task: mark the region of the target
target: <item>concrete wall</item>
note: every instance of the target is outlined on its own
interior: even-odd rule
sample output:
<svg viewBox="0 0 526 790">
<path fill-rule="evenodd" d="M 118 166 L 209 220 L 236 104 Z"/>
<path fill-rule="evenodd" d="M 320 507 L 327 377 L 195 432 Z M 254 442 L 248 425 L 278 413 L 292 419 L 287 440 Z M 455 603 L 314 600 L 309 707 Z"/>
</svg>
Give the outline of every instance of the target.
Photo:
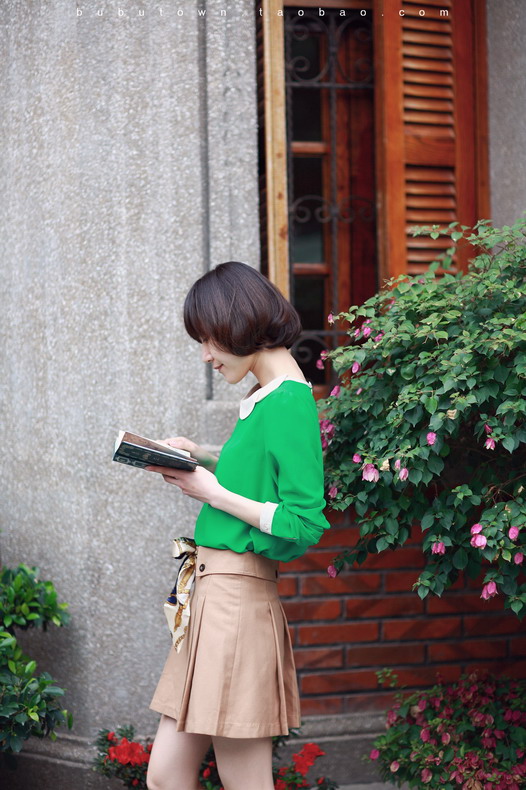
<svg viewBox="0 0 526 790">
<path fill-rule="evenodd" d="M 2 335 L 4 348 L 1 409 L 3 482 L 1 560 L 8 567 L 23 562 L 41 567 L 41 577 L 54 580 L 61 600 L 69 601 L 73 623 L 66 629 L 23 635 L 24 648 L 68 690 L 65 704 L 75 715 L 74 731 L 54 744 L 28 743 L 38 769 L 39 790 L 54 786 L 62 772 L 74 771 L 63 787 L 105 786 L 81 767 L 90 756 L 86 747 L 100 727 L 133 722 L 141 732 L 153 732 L 158 717 L 147 708 L 170 644 L 161 605 L 172 584 L 171 538 L 192 532 L 197 506 L 156 477 L 110 462 L 116 430 L 124 427 L 156 437 L 184 434 L 218 445 L 231 429 L 240 392 L 210 385 L 197 346 L 185 335 L 181 320 L 182 299 L 191 283 L 212 265 L 231 258 L 259 265 L 254 24 L 251 0 L 180 0 L 176 3 L 50 0 L 37 3 L 3 0 L 0 33 L 1 200 Z"/>
<path fill-rule="evenodd" d="M 526 211 L 526 120 L 525 116 L 526 98 L 526 8 L 524 0 L 487 0 L 488 38 L 490 174 L 492 218 L 497 225 L 511 223 Z"/>
</svg>

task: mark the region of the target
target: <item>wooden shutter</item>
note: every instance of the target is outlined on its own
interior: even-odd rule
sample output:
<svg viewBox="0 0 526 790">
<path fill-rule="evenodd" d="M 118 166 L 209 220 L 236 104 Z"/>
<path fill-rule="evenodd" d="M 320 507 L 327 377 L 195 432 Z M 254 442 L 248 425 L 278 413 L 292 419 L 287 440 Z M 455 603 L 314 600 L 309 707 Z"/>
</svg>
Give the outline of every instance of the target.
<svg viewBox="0 0 526 790">
<path fill-rule="evenodd" d="M 379 0 L 375 6 L 377 188 L 378 186 L 380 281 L 402 273 L 419 274 L 447 247 L 447 240 L 411 236 L 411 226 L 435 224 L 446 227 L 452 220 L 468 226 L 488 216 L 486 148 L 485 68 L 483 4 L 473 0 Z M 466 269 L 471 251 L 465 249 L 458 253 L 454 266 Z"/>
</svg>

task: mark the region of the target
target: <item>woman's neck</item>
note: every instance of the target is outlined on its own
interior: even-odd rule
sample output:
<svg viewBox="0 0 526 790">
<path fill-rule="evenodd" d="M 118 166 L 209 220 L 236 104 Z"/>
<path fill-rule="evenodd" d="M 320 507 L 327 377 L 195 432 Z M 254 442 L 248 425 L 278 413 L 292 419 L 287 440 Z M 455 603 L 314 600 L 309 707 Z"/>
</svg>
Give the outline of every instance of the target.
<svg viewBox="0 0 526 790">
<path fill-rule="evenodd" d="M 289 351 L 283 347 L 272 349 L 266 349 L 256 352 L 254 362 L 251 368 L 251 372 L 255 375 L 261 387 L 264 386 L 274 379 L 283 376 L 289 376 L 304 382 L 305 379 L 301 370 Z"/>
</svg>

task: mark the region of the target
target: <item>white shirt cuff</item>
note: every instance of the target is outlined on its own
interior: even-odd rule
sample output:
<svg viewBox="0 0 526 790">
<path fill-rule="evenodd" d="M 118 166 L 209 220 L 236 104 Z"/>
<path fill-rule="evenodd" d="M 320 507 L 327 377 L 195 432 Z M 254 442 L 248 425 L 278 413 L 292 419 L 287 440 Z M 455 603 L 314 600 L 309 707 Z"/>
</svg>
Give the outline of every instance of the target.
<svg viewBox="0 0 526 790">
<path fill-rule="evenodd" d="M 260 523 L 259 527 L 261 531 L 268 534 L 272 534 L 272 524 L 274 513 L 278 506 L 278 504 L 270 502 L 265 502 L 263 505 L 260 516 Z"/>
</svg>

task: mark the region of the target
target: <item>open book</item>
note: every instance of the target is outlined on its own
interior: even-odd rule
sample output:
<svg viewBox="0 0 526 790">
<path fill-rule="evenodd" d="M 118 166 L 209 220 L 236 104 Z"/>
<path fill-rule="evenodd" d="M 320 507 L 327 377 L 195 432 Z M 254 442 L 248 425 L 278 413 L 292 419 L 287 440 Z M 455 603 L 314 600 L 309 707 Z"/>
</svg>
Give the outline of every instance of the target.
<svg viewBox="0 0 526 790">
<path fill-rule="evenodd" d="M 192 471 L 197 467 L 198 461 L 191 457 L 190 453 L 185 450 L 171 447 L 162 443 L 128 432 L 120 431 L 116 440 L 113 460 L 122 463 L 141 468 L 148 466 L 162 466 Z"/>
</svg>

